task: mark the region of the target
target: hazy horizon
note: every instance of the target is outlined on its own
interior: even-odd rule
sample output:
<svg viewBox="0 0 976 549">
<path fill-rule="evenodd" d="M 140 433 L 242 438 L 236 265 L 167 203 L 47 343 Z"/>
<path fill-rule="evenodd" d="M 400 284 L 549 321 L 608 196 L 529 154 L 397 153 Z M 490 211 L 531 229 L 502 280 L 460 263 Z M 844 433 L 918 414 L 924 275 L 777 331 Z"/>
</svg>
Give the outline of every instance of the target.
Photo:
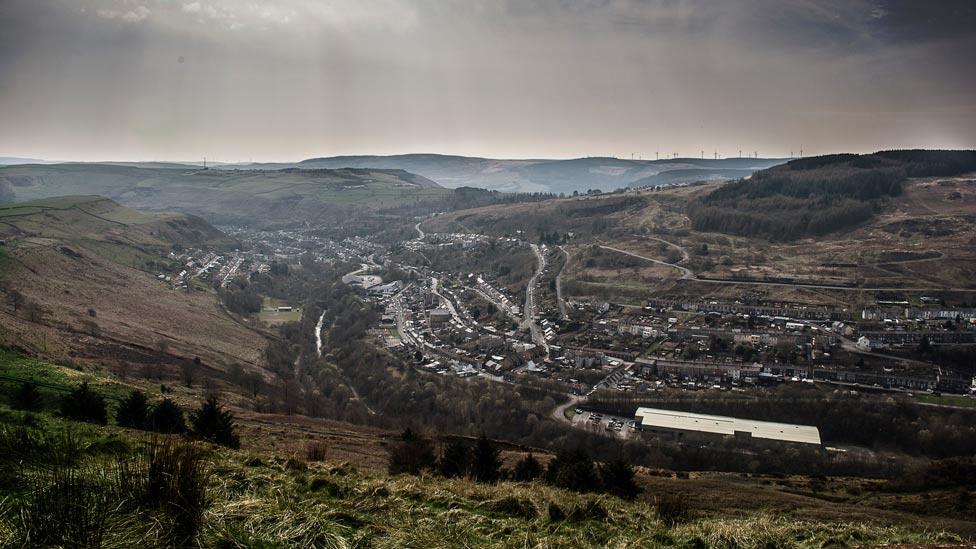
<svg viewBox="0 0 976 549">
<path fill-rule="evenodd" d="M 963 52 L 976 50 L 976 6 L 960 0 L 921 4 L 902 0 L 735 2 L 610 0 L 539 0 L 524 2 L 478 2 L 406 0 L 281 1 L 271 6 L 228 0 L 7 0 L 0 5 L 4 33 L 0 38 L 0 150 L 4 155 L 64 161 L 168 161 L 273 162 L 327 156 L 427 153 L 513 159 L 606 156 L 651 159 L 674 152 L 688 158 L 748 155 L 779 157 L 901 148 L 976 149 L 975 60 Z"/>
</svg>

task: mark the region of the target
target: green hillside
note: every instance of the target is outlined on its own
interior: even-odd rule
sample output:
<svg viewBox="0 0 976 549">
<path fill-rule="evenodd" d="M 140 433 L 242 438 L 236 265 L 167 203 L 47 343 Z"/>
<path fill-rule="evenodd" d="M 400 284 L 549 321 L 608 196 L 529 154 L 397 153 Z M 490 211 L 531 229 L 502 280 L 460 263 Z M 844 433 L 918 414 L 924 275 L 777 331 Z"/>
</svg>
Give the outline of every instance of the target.
<svg viewBox="0 0 976 549">
<path fill-rule="evenodd" d="M 365 211 L 373 211 L 446 196 L 450 192 L 427 179 L 401 170 L 385 169 L 289 169 L 274 171 L 207 170 L 181 167 L 141 167 L 106 164 L 59 164 L 55 165 L 21 165 L 0 168 L 0 196 L 9 202 L 68 195 L 101 195 L 135 208 L 151 210 L 173 210 L 197 214 L 218 222 L 251 223 L 257 222 L 284 223 L 297 220 L 335 220 L 353 218 Z"/>
<path fill-rule="evenodd" d="M 109 199 L 98 196 L 60 196 L 0 206 L 0 220 L 4 221 L 0 229 L 0 236 L 14 240 L 50 239 L 89 240 L 146 246 L 170 247 L 174 244 L 186 245 L 197 244 L 232 244 L 231 240 L 201 219 L 180 214 L 164 213 L 147 213 L 124 207 Z"/>
</svg>

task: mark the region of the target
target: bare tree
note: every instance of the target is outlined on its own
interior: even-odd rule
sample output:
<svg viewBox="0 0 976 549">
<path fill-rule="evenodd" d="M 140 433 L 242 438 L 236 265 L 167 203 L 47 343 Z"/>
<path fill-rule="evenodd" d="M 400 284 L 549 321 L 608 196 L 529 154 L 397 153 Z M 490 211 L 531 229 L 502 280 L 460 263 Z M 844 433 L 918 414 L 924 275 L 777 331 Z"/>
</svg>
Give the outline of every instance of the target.
<svg viewBox="0 0 976 549">
<path fill-rule="evenodd" d="M 8 300 L 11 304 L 14 311 L 15 312 L 25 305 L 26 301 L 26 297 L 22 293 L 17 290 L 10 290 L 7 295 L 8 296 Z"/>
<path fill-rule="evenodd" d="M 233 385 L 243 386 L 245 372 L 243 366 L 237 363 L 233 363 L 228 369 L 227 374 L 228 379 Z"/>
<path fill-rule="evenodd" d="M 38 303 L 29 301 L 23 305 L 23 309 L 29 322 L 38 323 L 43 321 L 47 313 L 47 311 L 40 305 Z"/>
<path fill-rule="evenodd" d="M 183 361 L 181 364 L 181 373 L 182 379 L 186 387 L 191 387 L 194 381 L 195 369 L 194 363 L 189 361 Z"/>
</svg>

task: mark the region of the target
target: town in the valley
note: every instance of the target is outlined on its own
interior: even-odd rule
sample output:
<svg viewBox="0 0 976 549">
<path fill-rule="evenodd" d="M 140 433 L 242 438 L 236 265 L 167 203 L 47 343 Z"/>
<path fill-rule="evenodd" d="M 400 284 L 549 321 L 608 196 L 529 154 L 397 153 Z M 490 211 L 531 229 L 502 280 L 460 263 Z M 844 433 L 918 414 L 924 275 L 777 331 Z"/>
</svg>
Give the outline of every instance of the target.
<svg viewBox="0 0 976 549">
<path fill-rule="evenodd" d="M 220 252 L 190 249 L 170 253 L 180 271 L 158 274 L 160 281 L 187 292 L 197 285 L 224 287 L 235 279 L 313 260 L 351 266 L 341 281 L 357 289 L 378 313 L 379 321 L 369 332 L 378 342 L 419 369 L 440 375 L 493 380 L 498 383 L 543 385 L 570 397 L 557 414 L 574 426 L 626 438 L 648 427 L 643 407 L 634 418 L 621 418 L 587 411 L 587 397 L 600 389 L 638 396 L 667 388 L 691 391 L 742 391 L 750 387 L 797 383 L 829 384 L 852 392 L 896 393 L 921 399 L 971 399 L 976 391 L 976 380 L 915 357 L 911 351 L 943 345 L 976 343 L 976 308 L 946 306 L 939 298 L 885 293 L 871 306 L 858 309 L 807 306 L 785 302 L 700 299 L 650 299 L 640 303 L 593 302 L 562 297 L 561 274 L 569 256 L 570 245 L 536 243 L 522 233 L 501 237 L 470 233 L 425 233 L 419 219 L 412 239 L 392 247 L 360 236 L 335 240 L 314 229 L 255 230 L 242 227 L 222 227 L 242 243 L 241 249 Z M 531 261 L 532 276 L 521 286 L 484 271 L 437 269 L 427 257 L 462 256 L 490 247 L 494 254 L 521 255 Z M 258 319 L 273 323 L 301 318 L 299 305 L 264 299 Z M 686 427 L 670 426 L 666 432 L 683 432 Z"/>
</svg>

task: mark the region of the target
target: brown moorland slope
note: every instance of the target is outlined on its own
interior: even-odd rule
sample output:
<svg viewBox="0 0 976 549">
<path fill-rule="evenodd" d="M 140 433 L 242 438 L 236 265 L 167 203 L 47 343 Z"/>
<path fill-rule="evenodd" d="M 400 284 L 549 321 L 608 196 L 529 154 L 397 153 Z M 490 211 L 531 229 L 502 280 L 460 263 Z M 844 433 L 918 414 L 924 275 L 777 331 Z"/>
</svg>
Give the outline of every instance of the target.
<svg viewBox="0 0 976 549">
<path fill-rule="evenodd" d="M 174 367 L 182 361 L 200 357 L 200 367 L 225 370 L 233 364 L 257 366 L 266 343 L 266 335 L 240 324 L 221 309 L 213 293 L 205 289 L 187 292 L 175 290 L 155 278 L 153 267 L 163 264 L 174 245 L 227 246 L 234 242 L 201 219 L 177 214 L 147 214 L 129 209 L 102 197 L 59 197 L 0 207 L 0 239 L 6 240 L 0 260 L 0 284 L 7 299 L 0 311 L 0 340 L 35 355 L 64 360 L 92 361 L 114 369 Z M 22 296 L 15 310 L 14 295 Z"/>
</svg>

